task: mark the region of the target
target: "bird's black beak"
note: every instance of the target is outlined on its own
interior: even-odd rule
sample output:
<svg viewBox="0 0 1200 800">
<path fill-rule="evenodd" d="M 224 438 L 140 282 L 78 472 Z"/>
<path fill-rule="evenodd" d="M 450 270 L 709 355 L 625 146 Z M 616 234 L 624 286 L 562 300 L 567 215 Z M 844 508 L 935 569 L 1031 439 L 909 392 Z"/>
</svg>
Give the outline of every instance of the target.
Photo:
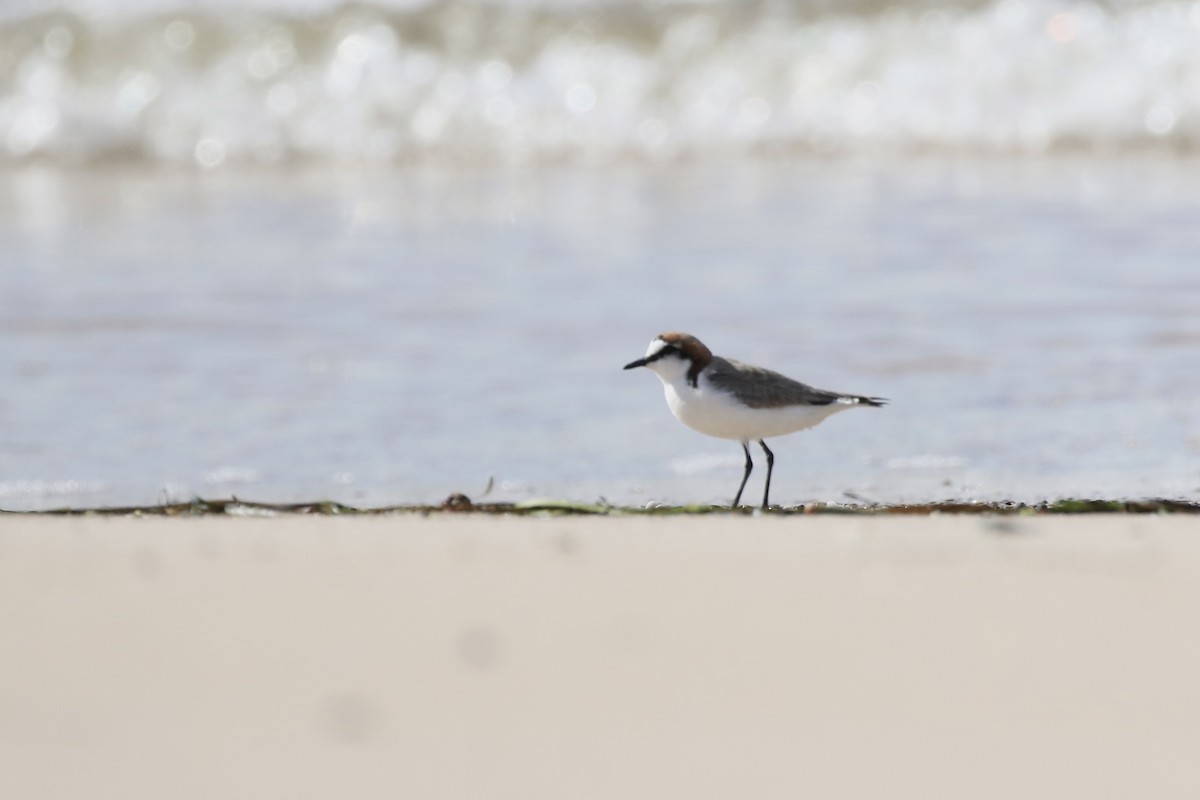
<svg viewBox="0 0 1200 800">
<path fill-rule="evenodd" d="M 622 368 L 626 370 L 630 369 L 644 366 L 648 363 L 646 358 L 642 358 L 629 363 Z"/>
</svg>

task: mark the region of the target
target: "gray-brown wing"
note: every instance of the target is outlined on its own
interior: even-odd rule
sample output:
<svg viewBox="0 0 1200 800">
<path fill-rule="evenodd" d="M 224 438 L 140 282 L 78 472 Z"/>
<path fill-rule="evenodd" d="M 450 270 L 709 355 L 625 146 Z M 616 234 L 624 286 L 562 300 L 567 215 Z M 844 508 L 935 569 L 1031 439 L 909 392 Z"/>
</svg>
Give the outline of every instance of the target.
<svg viewBox="0 0 1200 800">
<path fill-rule="evenodd" d="M 716 388 L 730 393 L 740 401 L 751 408 L 770 408 L 795 405 L 828 405 L 844 397 L 852 399 L 867 405 L 882 405 L 883 399 L 850 395 L 818 389 L 787 377 L 774 371 L 715 356 L 707 369 L 707 378 Z"/>
</svg>

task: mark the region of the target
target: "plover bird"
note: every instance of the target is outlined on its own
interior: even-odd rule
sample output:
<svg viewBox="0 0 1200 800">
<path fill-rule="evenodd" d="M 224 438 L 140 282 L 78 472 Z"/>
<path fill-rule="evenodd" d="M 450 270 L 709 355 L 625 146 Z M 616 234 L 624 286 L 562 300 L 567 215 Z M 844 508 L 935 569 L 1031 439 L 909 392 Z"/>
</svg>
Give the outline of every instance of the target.
<svg viewBox="0 0 1200 800">
<path fill-rule="evenodd" d="M 753 467 L 749 446 L 749 440 L 756 439 L 766 455 L 768 469 L 762 507 L 767 509 L 774 456 L 763 440 L 813 427 L 832 414 L 859 406 L 883 406 L 887 399 L 817 389 L 773 371 L 714 355 L 702 342 L 687 333 L 671 332 L 656 337 L 650 344 L 645 356 L 625 365 L 624 370 L 645 366 L 657 374 L 663 383 L 667 403 L 675 417 L 693 429 L 711 436 L 740 441 L 745 454 L 745 471 L 733 502 L 733 508 L 737 507 Z"/>
</svg>

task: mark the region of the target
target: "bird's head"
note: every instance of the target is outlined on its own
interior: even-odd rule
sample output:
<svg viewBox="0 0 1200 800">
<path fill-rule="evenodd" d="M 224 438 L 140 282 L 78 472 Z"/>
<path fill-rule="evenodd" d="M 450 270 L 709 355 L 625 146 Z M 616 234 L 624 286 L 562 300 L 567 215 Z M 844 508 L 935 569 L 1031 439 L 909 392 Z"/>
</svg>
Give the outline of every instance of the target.
<svg viewBox="0 0 1200 800">
<path fill-rule="evenodd" d="M 653 371 L 665 382 L 669 383 L 685 378 L 695 387 L 698 372 L 712 360 L 712 353 L 704 344 L 690 334 L 675 332 L 669 332 L 656 337 L 650 344 L 644 357 L 624 365 L 626 370 L 641 367 L 647 367 Z"/>
</svg>

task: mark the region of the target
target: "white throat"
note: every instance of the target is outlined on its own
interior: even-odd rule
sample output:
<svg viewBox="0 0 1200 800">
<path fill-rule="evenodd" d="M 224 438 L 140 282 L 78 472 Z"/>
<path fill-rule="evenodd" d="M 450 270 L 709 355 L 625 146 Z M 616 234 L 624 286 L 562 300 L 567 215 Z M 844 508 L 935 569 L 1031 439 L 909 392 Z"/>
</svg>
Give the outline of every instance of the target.
<svg viewBox="0 0 1200 800">
<path fill-rule="evenodd" d="M 645 365 L 656 374 L 665 385 L 679 387 L 688 386 L 687 374 L 692 364 L 690 360 L 673 356 L 669 356 Z"/>
</svg>

